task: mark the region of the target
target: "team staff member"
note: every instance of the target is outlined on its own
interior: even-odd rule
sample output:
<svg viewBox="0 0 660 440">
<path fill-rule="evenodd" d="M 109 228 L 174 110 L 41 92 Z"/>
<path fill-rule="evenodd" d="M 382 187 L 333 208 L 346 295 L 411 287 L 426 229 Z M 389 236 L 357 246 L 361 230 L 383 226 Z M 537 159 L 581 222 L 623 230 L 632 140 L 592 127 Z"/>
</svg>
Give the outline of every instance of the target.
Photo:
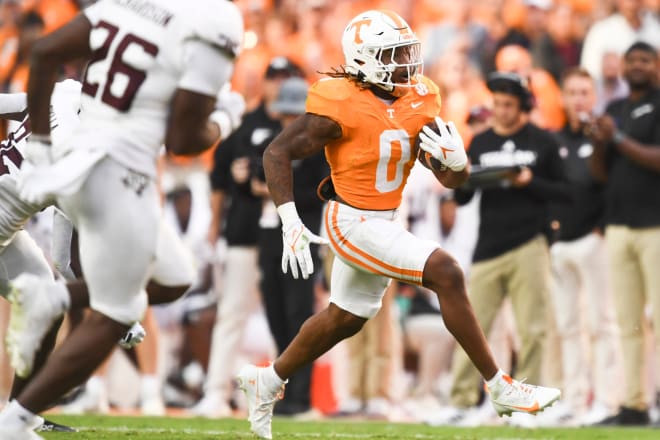
<svg viewBox="0 0 660 440">
<path fill-rule="evenodd" d="M 469 151 L 470 162 L 483 166 L 520 166 L 521 172 L 512 174 L 500 187 L 483 189 L 480 207 L 480 225 L 468 285 L 468 291 L 479 325 L 488 333 L 506 295 L 511 299 L 521 343 L 517 374 L 534 382 L 540 381 L 543 347 L 549 310 L 546 305 L 550 286 L 550 268 L 548 246 L 544 233 L 547 222 L 548 201 L 568 200 L 569 196 L 556 141 L 551 134 L 528 122 L 528 114 L 532 107 L 532 97 L 525 80 L 516 74 L 496 72 L 489 76 L 487 84 L 493 95 L 493 126 L 473 139 Z M 453 380 L 451 402 L 458 410 L 452 423 L 467 415 L 466 409 L 477 404 L 479 396 L 479 374 L 462 348 L 457 348 L 452 366 Z M 473 197 L 473 190 L 459 190 L 455 194 L 458 204 L 465 204 Z"/>
<path fill-rule="evenodd" d="M 624 364 L 625 385 L 622 406 L 618 414 L 605 420 L 605 424 L 640 425 L 649 423 L 647 391 L 644 386 L 647 360 L 645 359 L 643 330 L 644 310 L 647 301 L 651 303 L 656 355 L 660 356 L 660 260 L 660 159 L 660 90 L 657 84 L 660 64 L 656 50 L 648 43 L 638 42 L 629 47 L 623 58 L 623 74 L 630 87 L 630 96 L 613 102 L 607 107 L 606 114 L 595 120 L 590 129 L 595 149 L 591 164 L 596 177 L 607 183 L 606 196 L 606 239 L 611 270 L 610 274 L 621 335 Z"/>
<path fill-rule="evenodd" d="M 562 372 L 565 394 L 561 411 L 555 411 L 555 418 L 550 422 L 561 423 L 590 408 L 581 423 L 590 424 L 616 412 L 618 408 L 620 389 L 611 386 L 612 380 L 621 377 L 621 357 L 610 287 L 604 273 L 608 273 L 606 252 L 602 229 L 605 207 L 603 185 L 594 180 L 589 170 L 589 160 L 593 151 L 592 143 L 584 132 L 587 120 L 593 112 L 596 102 L 596 88 L 592 76 L 583 68 L 571 68 L 562 77 L 562 99 L 568 121 L 562 130 L 555 133 L 563 166 L 569 181 L 573 201 L 569 204 L 553 204 L 551 218 L 556 221 L 557 232 L 556 241 L 551 247 L 551 260 L 554 285 L 552 294 L 557 332 L 560 338 L 562 351 Z M 593 392 L 593 403 L 589 406 L 589 397 Z M 583 308 L 581 298 L 588 307 Z"/>
<path fill-rule="evenodd" d="M 263 143 L 253 163 L 252 191 L 263 198 L 263 212 L 260 220 L 259 237 L 259 265 L 261 276 L 260 287 L 270 330 L 276 342 L 278 353 L 282 353 L 291 342 L 304 322 L 313 315 L 315 298 L 314 289 L 316 280 L 314 274 L 308 278 L 295 279 L 281 271 L 282 242 L 281 223 L 265 182 L 262 159 L 263 152 L 273 139 L 273 136 Z M 323 203 L 316 193 L 316 185 L 329 174 L 328 164 L 321 152 L 315 155 L 296 162 L 293 167 L 294 192 L 301 217 L 314 233 L 318 233 L 321 226 Z M 295 77 L 285 80 L 282 84 L 278 97 L 273 104 L 273 110 L 277 112 L 283 128 L 291 124 L 297 117 L 305 112 L 305 101 L 307 97 L 308 85 L 304 79 Z M 312 365 L 308 364 L 291 377 L 284 397 L 275 408 L 275 414 L 288 415 L 302 414 L 310 410 L 310 396 Z M 322 269 L 318 255 L 318 246 L 312 246 L 312 257 L 317 272 Z"/>
<path fill-rule="evenodd" d="M 191 410 L 194 414 L 207 417 L 226 417 L 231 415 L 229 403 L 233 389 L 232 380 L 235 373 L 235 354 L 238 350 L 245 330 L 245 323 L 252 312 L 260 305 L 258 290 L 258 249 L 257 242 L 262 203 L 260 198 L 252 194 L 250 187 L 250 160 L 265 139 L 273 136 L 281 130 L 281 123 L 272 107 L 282 82 L 288 77 L 303 75 L 299 67 L 283 57 L 274 57 L 266 69 L 263 84 L 264 91 L 260 106 L 246 114 L 239 128 L 215 150 L 213 170 L 210 175 L 212 219 L 209 230 L 209 241 L 213 247 L 220 236 L 226 239 L 227 249 L 223 259 L 224 267 L 215 271 L 222 274 L 222 286 L 215 286 L 218 297 L 216 320 L 213 331 L 208 373 L 204 388 L 204 398 Z"/>
</svg>

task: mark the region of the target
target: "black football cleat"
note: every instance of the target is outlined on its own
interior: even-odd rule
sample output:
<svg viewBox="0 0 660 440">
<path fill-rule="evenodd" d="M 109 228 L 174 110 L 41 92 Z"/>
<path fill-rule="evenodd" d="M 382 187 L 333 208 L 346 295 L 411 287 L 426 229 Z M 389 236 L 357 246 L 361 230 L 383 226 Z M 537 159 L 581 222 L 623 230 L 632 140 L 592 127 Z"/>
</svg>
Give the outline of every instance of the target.
<svg viewBox="0 0 660 440">
<path fill-rule="evenodd" d="M 71 433 L 78 432 L 77 430 L 71 427 L 63 425 L 44 419 L 43 425 L 36 430 L 39 432 L 67 432 Z"/>
</svg>

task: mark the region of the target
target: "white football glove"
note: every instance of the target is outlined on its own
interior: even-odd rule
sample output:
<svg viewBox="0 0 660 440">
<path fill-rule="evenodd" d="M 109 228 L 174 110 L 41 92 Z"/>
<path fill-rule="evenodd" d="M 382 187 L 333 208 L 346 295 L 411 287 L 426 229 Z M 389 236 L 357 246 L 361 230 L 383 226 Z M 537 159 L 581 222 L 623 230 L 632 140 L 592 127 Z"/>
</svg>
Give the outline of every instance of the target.
<svg viewBox="0 0 660 440">
<path fill-rule="evenodd" d="M 32 135 L 27 138 L 22 154 L 25 160 L 35 167 L 49 165 L 53 162 L 52 155 L 52 145 L 46 140 L 47 136 L 40 136 Z"/>
<path fill-rule="evenodd" d="M 137 321 L 118 342 L 120 346 L 126 349 L 131 349 L 142 342 L 146 336 L 146 332 L 142 325 Z"/>
<path fill-rule="evenodd" d="M 428 126 L 424 126 L 422 130 L 419 134 L 420 142 L 420 148 L 442 163 L 445 166 L 454 171 L 458 172 L 463 170 L 467 164 L 468 160 L 463 141 L 454 123 L 450 121 L 447 125 L 440 117 L 436 116 L 435 121 L 439 129 L 439 133 L 437 133 Z"/>
<path fill-rule="evenodd" d="M 215 111 L 211 114 L 210 119 L 219 125 L 221 134 L 221 139 L 225 139 L 241 125 L 243 115 L 246 108 L 246 104 L 245 100 L 241 94 L 223 86 L 223 88 L 217 97 Z"/>
<path fill-rule="evenodd" d="M 310 243 L 323 244 L 328 244 L 327 240 L 311 232 L 301 221 L 297 213 L 294 202 L 288 202 L 281 205 L 277 208 L 283 223 L 282 227 L 283 239 L 282 272 L 287 273 L 290 266 L 292 276 L 297 280 L 299 277 L 298 267 L 301 274 L 304 279 L 308 279 L 310 275 L 314 273 L 314 266 L 310 248 Z"/>
</svg>

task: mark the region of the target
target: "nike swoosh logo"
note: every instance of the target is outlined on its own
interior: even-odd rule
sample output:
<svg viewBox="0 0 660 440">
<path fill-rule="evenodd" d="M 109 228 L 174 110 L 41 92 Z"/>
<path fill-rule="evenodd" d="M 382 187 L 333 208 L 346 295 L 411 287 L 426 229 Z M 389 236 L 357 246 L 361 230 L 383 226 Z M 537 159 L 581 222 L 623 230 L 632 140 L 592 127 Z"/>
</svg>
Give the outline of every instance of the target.
<svg viewBox="0 0 660 440">
<path fill-rule="evenodd" d="M 421 106 L 422 104 L 423 106 L 423 102 L 417 102 L 415 103 L 411 103 L 411 107 L 414 109 L 415 109 Z"/>
<path fill-rule="evenodd" d="M 447 159 L 447 152 L 452 152 L 455 150 L 447 148 L 441 146 L 441 148 L 440 146 L 443 156 L 444 159 Z"/>
<path fill-rule="evenodd" d="M 515 409 L 526 412 L 533 413 L 537 412 L 540 408 L 540 407 L 537 401 L 535 401 L 533 405 L 528 407 L 516 406 L 511 405 L 510 408 Z"/>
</svg>

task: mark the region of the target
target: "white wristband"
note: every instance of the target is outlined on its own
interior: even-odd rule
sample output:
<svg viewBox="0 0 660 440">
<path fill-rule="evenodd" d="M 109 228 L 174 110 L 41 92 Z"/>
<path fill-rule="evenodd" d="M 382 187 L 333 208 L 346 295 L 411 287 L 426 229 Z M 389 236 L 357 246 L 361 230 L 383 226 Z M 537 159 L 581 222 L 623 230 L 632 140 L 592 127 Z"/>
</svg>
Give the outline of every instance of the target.
<svg viewBox="0 0 660 440">
<path fill-rule="evenodd" d="M 226 111 L 222 110 L 216 110 L 209 115 L 209 120 L 216 123 L 220 129 L 220 139 L 223 140 L 227 138 L 233 131 L 234 128 L 230 117 Z"/>
<path fill-rule="evenodd" d="M 287 226 L 300 220 L 295 204 L 293 201 L 281 204 L 277 208 L 277 210 L 282 222 L 284 229 L 287 229 Z"/>
</svg>

